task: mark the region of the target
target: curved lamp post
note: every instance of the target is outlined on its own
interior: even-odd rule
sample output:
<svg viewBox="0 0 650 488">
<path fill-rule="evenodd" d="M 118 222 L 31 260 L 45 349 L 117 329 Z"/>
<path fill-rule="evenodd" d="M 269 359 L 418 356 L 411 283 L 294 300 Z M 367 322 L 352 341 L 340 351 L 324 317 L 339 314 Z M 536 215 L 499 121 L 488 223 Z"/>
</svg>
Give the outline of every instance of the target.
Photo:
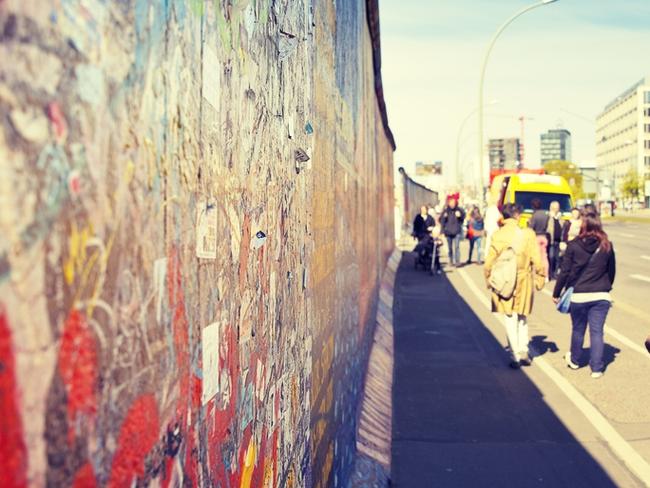
<svg viewBox="0 0 650 488">
<path fill-rule="evenodd" d="M 457 135 L 455 157 L 455 161 L 456 177 L 461 185 L 462 187 L 463 180 L 463 176 L 460 170 L 460 162 L 459 158 L 460 146 L 461 141 L 460 140 L 461 136 L 466 124 L 471 117 L 477 112 L 478 108 L 474 108 L 463 120 L 459 128 Z M 494 99 L 489 101 L 486 105 L 491 106 L 497 104 L 498 100 Z"/>
<path fill-rule="evenodd" d="M 479 86 L 478 118 L 479 132 L 479 144 L 478 148 L 479 154 L 479 162 L 481 191 L 483 191 L 484 185 L 484 180 L 483 133 L 484 117 L 483 108 L 484 104 L 483 99 L 485 73 L 489 57 L 492 49 L 496 41 L 503 31 L 516 19 L 527 12 L 536 8 L 541 7 L 555 2 L 558 0 L 542 0 L 537 3 L 528 6 L 518 11 L 504 22 L 498 29 L 493 36 L 484 55 L 481 71 Z"/>
</svg>

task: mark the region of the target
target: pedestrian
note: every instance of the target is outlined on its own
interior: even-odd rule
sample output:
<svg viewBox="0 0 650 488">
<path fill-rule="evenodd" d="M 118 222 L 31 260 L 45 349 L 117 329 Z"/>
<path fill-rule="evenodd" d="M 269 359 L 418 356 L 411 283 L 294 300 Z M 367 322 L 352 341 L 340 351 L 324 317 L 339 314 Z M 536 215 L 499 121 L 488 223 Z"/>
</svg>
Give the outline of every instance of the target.
<svg viewBox="0 0 650 488">
<path fill-rule="evenodd" d="M 440 225 L 436 224 L 433 228 L 431 235 L 433 242 L 433 263 L 432 272 L 438 275 L 442 273 L 442 268 L 440 260 L 440 249 L 442 245 L 442 239 L 440 238 L 441 230 Z"/>
<path fill-rule="evenodd" d="M 470 214 L 468 226 L 469 254 L 467 264 L 471 264 L 473 251 L 474 247 L 476 247 L 478 264 L 482 264 L 483 258 L 483 252 L 482 245 L 483 237 L 485 232 L 484 227 L 484 221 L 482 216 L 478 207 L 474 206 Z"/>
<path fill-rule="evenodd" d="M 489 250 L 491 243 L 491 237 L 499 228 L 503 218 L 499 209 L 496 203 L 497 199 L 492 194 L 488 198 L 488 205 L 485 212 L 484 225 L 486 238 L 485 249 L 486 255 Z"/>
<path fill-rule="evenodd" d="M 549 207 L 547 230 L 548 248 L 549 272 L 549 279 L 555 279 L 556 273 L 559 266 L 560 245 L 562 238 L 562 231 L 560 205 L 558 201 L 552 201 Z"/>
<path fill-rule="evenodd" d="M 582 222 L 580 209 L 574 207 L 571 211 L 571 216 L 570 220 L 566 221 L 563 226 L 562 238 L 562 242 L 565 243 L 565 247 L 566 249 L 566 244 L 578 236 L 580 232 Z"/>
<path fill-rule="evenodd" d="M 447 205 L 444 209 L 440 219 L 443 234 L 446 236 L 448 248 L 449 261 L 450 265 L 460 266 L 460 241 L 462 236 L 463 224 L 466 216 L 464 210 L 458 206 L 457 199 L 453 196 L 448 199 Z"/>
<path fill-rule="evenodd" d="M 420 212 L 415 218 L 413 224 L 413 237 L 420 241 L 429 235 L 429 228 L 434 226 L 435 224 L 433 217 L 429 215 L 427 206 L 422 205 Z"/>
<path fill-rule="evenodd" d="M 545 270 L 541 258 L 535 235 L 532 229 L 522 229 L 519 225 L 519 219 L 522 212 L 521 205 L 509 203 L 503 206 L 502 213 L 504 219 L 503 226 L 493 234 L 490 247 L 487 253 L 484 266 L 485 277 L 489 281 L 492 270 L 499 256 L 506 250 L 510 248 L 516 253 L 516 278 L 514 292 L 509 298 L 505 298 L 492 291 L 492 312 L 504 314 L 504 320 L 512 358 L 510 366 L 516 370 L 521 366 L 529 366 L 532 361 L 529 350 L 529 341 L 527 317 L 532 311 L 534 291 L 543 288 L 546 279 Z"/>
<path fill-rule="evenodd" d="M 437 225 L 439 215 L 436 210 L 433 204 L 430 204 L 426 207 L 428 207 L 428 215 L 432 218 L 433 224 L 433 226 Z"/>
<path fill-rule="evenodd" d="M 539 249 L 540 255 L 545 272 L 545 275 L 548 277 L 549 266 L 547 249 L 548 245 L 547 230 L 549 217 L 543 209 L 542 211 L 542 201 L 538 198 L 532 198 L 531 205 L 533 214 L 528 224 L 530 228 L 534 231 Z"/>
<path fill-rule="evenodd" d="M 602 227 L 599 217 L 594 213 L 589 213 L 583 216 L 580 234 L 568 244 L 553 294 L 553 300 L 557 304 L 563 291 L 573 286 L 569 311 L 572 323 L 571 349 L 565 355 L 565 361 L 570 369 L 579 369 L 585 333 L 588 325 L 590 338 L 590 365 L 592 378 L 601 378 L 605 367 L 603 358 L 604 346 L 604 324 L 611 305 L 610 292 L 614 282 L 616 270 L 615 255 L 613 247 Z"/>
</svg>

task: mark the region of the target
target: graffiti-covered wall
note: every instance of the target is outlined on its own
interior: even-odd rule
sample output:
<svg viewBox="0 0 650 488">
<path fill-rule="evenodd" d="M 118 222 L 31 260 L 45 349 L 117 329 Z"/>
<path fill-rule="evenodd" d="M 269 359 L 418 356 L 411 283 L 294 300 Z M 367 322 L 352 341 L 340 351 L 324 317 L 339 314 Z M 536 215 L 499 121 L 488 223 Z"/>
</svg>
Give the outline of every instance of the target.
<svg viewBox="0 0 650 488">
<path fill-rule="evenodd" d="M 380 90 L 376 1 L 282 0 L 0 0 L 0 437 L 0 477 L 7 486 L 175 486 L 266 487 L 341 486 L 349 474 L 353 457 L 358 401 L 372 330 L 379 277 L 392 246 L 392 142 Z"/>
</svg>

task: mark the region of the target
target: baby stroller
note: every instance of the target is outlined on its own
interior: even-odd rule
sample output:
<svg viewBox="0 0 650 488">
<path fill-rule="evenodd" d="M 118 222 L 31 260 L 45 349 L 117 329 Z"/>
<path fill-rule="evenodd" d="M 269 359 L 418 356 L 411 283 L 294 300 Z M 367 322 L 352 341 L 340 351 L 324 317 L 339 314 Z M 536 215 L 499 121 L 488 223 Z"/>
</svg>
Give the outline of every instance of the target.
<svg viewBox="0 0 650 488">
<path fill-rule="evenodd" d="M 435 230 L 420 240 L 414 251 L 416 253 L 414 265 L 417 270 L 420 266 L 424 270 L 429 271 L 430 274 L 441 274 L 440 253 L 440 247 L 442 243 Z"/>
</svg>

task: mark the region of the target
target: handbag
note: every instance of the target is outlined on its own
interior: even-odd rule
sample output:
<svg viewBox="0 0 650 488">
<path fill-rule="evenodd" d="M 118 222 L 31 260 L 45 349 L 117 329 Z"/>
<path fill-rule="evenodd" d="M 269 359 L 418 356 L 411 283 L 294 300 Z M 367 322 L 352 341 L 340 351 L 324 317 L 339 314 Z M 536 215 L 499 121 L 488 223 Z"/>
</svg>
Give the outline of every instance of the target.
<svg viewBox="0 0 650 488">
<path fill-rule="evenodd" d="M 566 289 L 562 294 L 556 306 L 557 310 L 561 313 L 565 314 L 569 313 L 572 295 L 574 290 L 573 286 Z M 580 278 L 591 262 L 600 249 L 600 246 L 590 257 L 586 265 L 580 272 L 575 282 L 577 284 Z"/>
</svg>

